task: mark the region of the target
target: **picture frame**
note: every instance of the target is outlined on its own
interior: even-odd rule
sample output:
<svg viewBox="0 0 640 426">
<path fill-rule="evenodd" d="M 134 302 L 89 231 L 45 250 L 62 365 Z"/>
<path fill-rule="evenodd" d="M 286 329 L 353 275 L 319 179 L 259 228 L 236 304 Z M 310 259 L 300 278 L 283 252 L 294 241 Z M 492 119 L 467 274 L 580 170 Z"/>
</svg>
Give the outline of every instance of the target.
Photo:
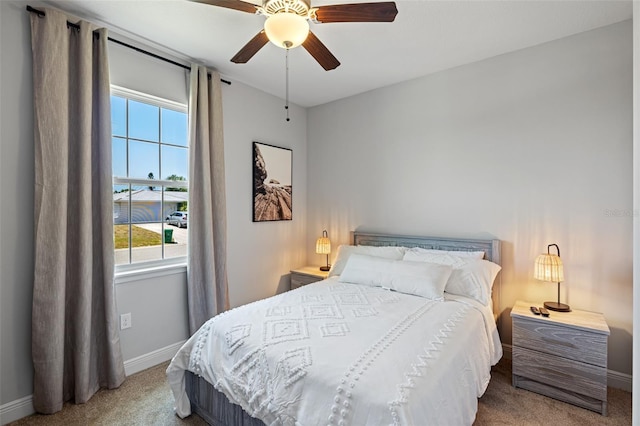
<svg viewBox="0 0 640 426">
<path fill-rule="evenodd" d="M 277 146 L 253 141 L 253 222 L 292 220 L 292 149 Z"/>
</svg>

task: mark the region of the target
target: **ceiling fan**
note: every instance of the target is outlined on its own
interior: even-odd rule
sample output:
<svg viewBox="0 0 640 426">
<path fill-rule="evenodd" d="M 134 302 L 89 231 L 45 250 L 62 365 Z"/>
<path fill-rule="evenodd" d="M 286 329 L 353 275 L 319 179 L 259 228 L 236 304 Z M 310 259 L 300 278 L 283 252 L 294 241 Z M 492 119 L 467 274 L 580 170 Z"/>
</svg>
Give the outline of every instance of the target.
<svg viewBox="0 0 640 426">
<path fill-rule="evenodd" d="M 237 63 L 246 63 L 269 41 L 282 48 L 289 49 L 302 45 L 326 71 L 336 68 L 341 64 L 328 49 L 309 29 L 309 21 L 316 23 L 361 22 L 393 22 L 397 14 L 396 2 L 363 3 L 330 5 L 317 7 L 311 7 L 310 0 L 263 0 L 262 7 L 242 0 L 192 0 L 190 1 L 266 16 L 264 28 L 245 45 L 230 61 Z"/>
</svg>

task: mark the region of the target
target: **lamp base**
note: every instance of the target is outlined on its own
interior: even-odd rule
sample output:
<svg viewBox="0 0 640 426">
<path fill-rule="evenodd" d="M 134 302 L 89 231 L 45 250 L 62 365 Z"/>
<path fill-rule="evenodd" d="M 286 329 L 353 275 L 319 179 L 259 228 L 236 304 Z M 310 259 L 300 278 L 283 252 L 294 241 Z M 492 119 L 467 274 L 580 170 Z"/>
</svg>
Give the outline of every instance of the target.
<svg viewBox="0 0 640 426">
<path fill-rule="evenodd" d="M 569 312 L 572 310 L 570 309 L 569 305 L 557 302 L 544 302 L 544 307 L 547 309 L 560 312 Z"/>
<path fill-rule="evenodd" d="M 321 266 L 319 269 L 322 271 L 328 271 L 330 270 L 330 266 Z"/>
</svg>

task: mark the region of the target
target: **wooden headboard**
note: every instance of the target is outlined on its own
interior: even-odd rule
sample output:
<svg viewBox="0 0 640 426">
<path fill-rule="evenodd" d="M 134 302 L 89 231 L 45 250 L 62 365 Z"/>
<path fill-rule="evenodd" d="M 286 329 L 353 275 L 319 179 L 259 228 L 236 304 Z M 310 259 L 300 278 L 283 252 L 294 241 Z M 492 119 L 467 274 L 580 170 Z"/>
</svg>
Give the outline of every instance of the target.
<svg viewBox="0 0 640 426">
<path fill-rule="evenodd" d="M 429 249 L 456 251 L 484 251 L 485 254 L 484 259 L 491 261 L 501 266 L 500 240 L 496 239 L 471 239 L 451 238 L 408 236 L 370 233 L 354 231 L 353 236 L 353 245 L 378 246 L 388 246 L 417 247 Z M 496 310 L 499 308 L 500 278 L 500 273 L 494 284 L 492 295 L 494 314 L 497 320 Z"/>
<path fill-rule="evenodd" d="M 484 251 L 485 255 L 485 259 L 497 264 L 501 265 L 500 250 L 500 240 L 494 239 L 468 239 L 450 238 L 430 237 L 408 236 L 368 233 L 355 231 L 353 235 L 353 245 L 378 246 L 388 246 L 417 247 L 428 249 L 456 251 Z"/>
</svg>

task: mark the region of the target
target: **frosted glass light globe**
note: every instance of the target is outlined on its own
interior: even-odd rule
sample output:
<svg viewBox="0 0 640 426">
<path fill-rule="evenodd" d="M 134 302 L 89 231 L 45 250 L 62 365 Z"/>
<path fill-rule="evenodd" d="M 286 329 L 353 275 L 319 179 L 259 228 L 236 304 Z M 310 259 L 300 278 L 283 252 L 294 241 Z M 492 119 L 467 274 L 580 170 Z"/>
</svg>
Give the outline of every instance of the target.
<svg viewBox="0 0 640 426">
<path fill-rule="evenodd" d="M 286 12 L 282 13 L 278 13 L 267 18 L 264 25 L 264 29 L 267 36 L 272 43 L 279 47 L 287 49 L 294 48 L 302 44 L 307 38 L 309 31 L 309 25 L 306 18 L 293 13 Z"/>
</svg>

